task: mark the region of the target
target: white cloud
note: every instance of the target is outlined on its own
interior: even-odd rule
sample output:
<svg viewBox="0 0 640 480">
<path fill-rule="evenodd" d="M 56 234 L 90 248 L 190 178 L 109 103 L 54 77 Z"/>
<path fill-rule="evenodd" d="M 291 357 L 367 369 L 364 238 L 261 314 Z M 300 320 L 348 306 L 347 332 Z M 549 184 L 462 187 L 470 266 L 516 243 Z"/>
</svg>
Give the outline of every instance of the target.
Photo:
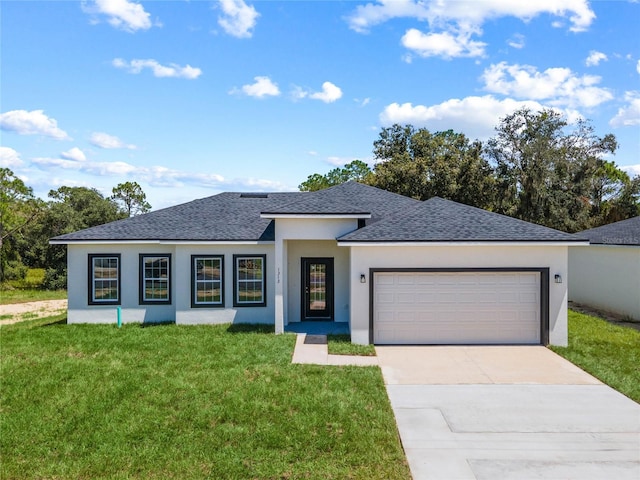
<svg viewBox="0 0 640 480">
<path fill-rule="evenodd" d="M 472 31 L 432 33 L 425 33 L 413 28 L 408 30 L 401 39 L 402 45 L 422 57 L 440 56 L 445 58 L 460 57 L 472 57 L 483 56 L 486 43 L 471 40 L 471 34 L 480 32 L 478 30 Z"/>
<path fill-rule="evenodd" d="M 607 55 L 603 53 L 598 51 L 592 50 L 589 54 L 585 61 L 586 66 L 597 66 L 602 61 L 607 61 L 608 59 Z"/>
<path fill-rule="evenodd" d="M 640 60 L 638 60 L 636 67 L 636 69 L 639 75 L 640 73 Z"/>
<path fill-rule="evenodd" d="M 130 144 L 126 144 L 121 140 L 117 137 L 101 132 L 93 132 L 90 138 L 90 143 L 95 146 L 105 149 L 127 149 L 134 150 L 137 148 L 136 145 Z"/>
<path fill-rule="evenodd" d="M 253 189 L 275 191 L 291 190 L 291 188 L 275 181 L 253 178 L 226 180 L 223 176 L 213 173 L 197 172 L 199 173 L 186 172 L 162 166 L 153 166 L 149 167 L 135 166 L 128 163 L 119 161 L 111 162 L 97 162 L 89 161 L 81 162 L 58 158 L 33 158 L 31 163 L 49 174 L 60 170 L 73 171 L 95 176 L 101 176 L 123 177 L 146 183 L 153 187 L 181 187 L 187 185 L 209 188 Z M 66 186 L 72 184 L 65 181 Z M 54 174 L 50 177 L 56 178 Z"/>
<path fill-rule="evenodd" d="M 571 25 L 569 30 L 577 32 L 586 30 L 595 18 L 595 14 L 590 8 L 587 0 L 539 0 L 533 1 L 487 0 L 480 1 L 464 0 L 455 1 L 433 0 L 380 0 L 376 2 L 357 6 L 351 15 L 346 18 L 350 28 L 360 33 L 367 33 L 371 27 L 396 18 L 410 18 L 428 23 L 428 33 L 412 28 L 408 29 L 402 38 L 402 44 L 422 57 L 441 56 L 446 58 L 483 56 L 486 44 L 471 37 L 482 34 L 482 26 L 486 21 L 503 17 L 516 17 L 526 22 L 539 15 L 546 14 L 568 19 Z M 508 43 L 516 49 L 524 46 L 523 38 L 516 36 Z M 410 63 L 411 57 L 404 56 L 404 61 Z"/>
<path fill-rule="evenodd" d="M 294 86 L 291 92 L 291 95 L 294 100 L 298 100 L 306 98 L 309 98 L 322 101 L 326 103 L 332 103 L 341 98 L 343 94 L 341 89 L 337 86 L 330 82 L 327 81 L 322 84 L 322 91 L 314 92 L 302 88 L 298 86 Z"/>
<path fill-rule="evenodd" d="M 636 91 L 630 91 L 625 93 L 625 100 L 629 103 L 625 106 L 620 108 L 615 116 L 610 120 L 609 125 L 613 127 L 619 127 L 640 125 L 640 92 Z"/>
<path fill-rule="evenodd" d="M 240 89 L 234 87 L 228 94 L 243 94 L 251 97 L 260 98 L 268 96 L 279 96 L 281 93 L 277 84 L 273 82 L 268 76 L 258 76 L 254 77 L 255 82 L 252 84 L 243 85 Z"/>
<path fill-rule="evenodd" d="M 520 108 L 528 108 L 534 111 L 541 111 L 546 106 L 534 101 L 520 101 L 509 98 L 500 100 L 490 95 L 480 97 L 472 96 L 461 99 L 451 99 L 439 104 L 430 106 L 392 103 L 386 107 L 380 115 L 380 121 L 383 126 L 389 126 L 395 123 L 402 124 L 411 124 L 418 127 L 425 127 L 435 131 L 442 131 L 450 129 L 463 132 L 470 138 L 484 140 L 495 134 L 494 129 L 499 123 L 500 119 Z M 567 116 L 568 122 L 574 122 L 581 117 L 575 110 L 557 110 Z"/>
<path fill-rule="evenodd" d="M 198 78 L 202 73 L 201 68 L 191 67 L 190 65 L 182 66 L 172 63 L 167 66 L 161 64 L 153 59 L 135 59 L 128 62 L 120 58 L 117 58 L 112 61 L 112 65 L 117 68 L 124 69 L 133 74 L 139 74 L 142 70 L 146 68 L 150 69 L 155 77 L 162 78 L 183 78 L 192 80 Z"/>
<path fill-rule="evenodd" d="M 8 147 L 0 146 L 0 167 L 5 168 L 14 168 L 22 166 L 23 162 L 20 157 L 19 153 L 15 150 Z"/>
<path fill-rule="evenodd" d="M 86 157 L 84 153 L 78 147 L 74 147 L 68 151 L 60 153 L 60 157 L 63 159 L 81 162 L 86 161 Z"/>
<path fill-rule="evenodd" d="M 250 38 L 253 33 L 252 31 L 256 24 L 257 19 L 260 15 L 253 6 L 248 5 L 242 0 L 220 0 L 220 4 L 223 14 L 219 16 L 218 21 L 219 25 L 230 35 L 240 38 Z"/>
<path fill-rule="evenodd" d="M 196 173 L 187 173 L 161 166 L 143 167 L 134 166 L 128 163 L 119 161 L 111 162 L 97 162 L 91 161 L 79 162 L 65 159 L 47 158 L 33 158 L 32 163 L 44 169 L 57 168 L 76 171 L 95 176 L 115 176 L 133 178 L 146 182 L 153 186 L 169 187 L 182 186 L 186 183 L 204 186 L 219 186 L 224 180 L 222 176 L 214 174 Z"/>
<path fill-rule="evenodd" d="M 309 95 L 310 98 L 320 100 L 326 103 L 332 103 L 341 98 L 342 96 L 342 90 L 337 86 L 330 82 L 327 81 L 322 84 L 322 91 L 320 92 L 313 93 Z"/>
<path fill-rule="evenodd" d="M 41 135 L 50 137 L 61 140 L 71 139 L 66 132 L 58 127 L 55 119 L 51 118 L 44 114 L 43 110 L 35 110 L 31 111 L 21 110 L 13 110 L 0 115 L 0 128 L 4 130 L 14 132 L 21 135 Z"/>
<path fill-rule="evenodd" d="M 96 0 L 92 2 L 83 1 L 81 5 L 84 12 L 95 16 L 99 15 L 103 15 L 107 16 L 107 22 L 114 27 L 132 33 L 138 30 L 146 30 L 152 27 L 152 23 L 150 19 L 150 14 L 146 12 L 141 4 L 124 0 Z"/>
<path fill-rule="evenodd" d="M 566 106 L 572 108 L 583 107 L 592 108 L 613 98 L 612 93 L 607 89 L 596 86 L 601 80 L 600 76 L 586 75 L 579 77 L 568 68 L 550 68 L 540 73 L 535 67 L 527 65 L 510 65 L 505 62 L 489 66 L 483 73 L 484 90 L 505 95 L 511 95 L 521 99 L 544 100 L 552 106 Z"/>
<path fill-rule="evenodd" d="M 525 37 L 521 34 L 514 34 L 507 42 L 508 45 L 513 48 L 520 49 L 524 48 L 525 44 Z"/>
<path fill-rule="evenodd" d="M 640 176 L 640 164 L 634 164 L 636 165 L 621 166 L 620 169 L 624 171 L 632 178 L 636 176 Z"/>
<path fill-rule="evenodd" d="M 452 22 L 459 25 L 479 26 L 488 20 L 508 16 L 519 18 L 524 21 L 528 21 L 541 14 L 547 14 L 563 18 L 568 18 L 571 24 L 570 31 L 583 31 L 587 29 L 595 18 L 595 14 L 590 8 L 587 0 L 545 0 L 527 1 L 493 0 L 474 1 L 412 0 L 379 0 L 378 2 L 359 5 L 351 15 L 346 18 L 350 28 L 361 33 L 367 32 L 371 27 L 385 22 L 395 18 L 411 18 L 427 21 L 432 28 Z"/>
</svg>

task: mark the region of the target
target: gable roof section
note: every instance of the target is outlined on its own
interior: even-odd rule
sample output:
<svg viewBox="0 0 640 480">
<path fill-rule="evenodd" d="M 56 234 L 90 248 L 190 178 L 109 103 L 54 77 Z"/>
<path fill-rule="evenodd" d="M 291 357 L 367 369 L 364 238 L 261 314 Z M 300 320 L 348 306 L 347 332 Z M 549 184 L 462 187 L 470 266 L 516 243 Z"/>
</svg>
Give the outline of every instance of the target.
<svg viewBox="0 0 640 480">
<path fill-rule="evenodd" d="M 272 219 L 260 217 L 263 212 L 272 212 L 320 215 L 344 214 L 362 218 L 371 214 L 367 222 L 382 218 L 389 214 L 420 202 L 406 197 L 354 182 L 348 182 L 328 189 L 316 192 L 262 193 L 247 193 L 227 192 L 126 219 L 55 237 L 51 241 L 55 243 L 68 243 L 90 241 L 275 241 L 274 226 Z"/>
<path fill-rule="evenodd" d="M 403 209 L 421 203 L 420 201 L 353 181 L 350 181 L 342 184 L 318 191 L 305 193 L 296 197 L 289 203 L 273 209 L 262 211 L 263 216 L 272 215 L 349 215 L 358 216 L 371 215 L 371 223 Z"/>
<path fill-rule="evenodd" d="M 284 205 L 271 207 L 261 212 L 261 217 L 266 218 L 272 218 L 282 216 L 320 216 L 327 215 L 357 217 L 363 218 L 371 216 L 370 209 L 366 209 L 345 203 L 333 197 L 318 195 L 318 192 L 312 192 L 296 196 L 294 200 Z"/>
<path fill-rule="evenodd" d="M 390 216 L 376 223 L 345 235 L 338 239 L 340 243 L 415 242 L 583 242 L 581 237 L 473 207 L 440 198 L 434 197 L 396 215 Z"/>
<path fill-rule="evenodd" d="M 270 193 L 266 195 L 254 195 L 228 192 L 122 220 L 59 236 L 52 239 L 53 242 L 98 241 L 151 241 L 155 240 L 166 241 L 273 241 L 275 237 L 272 220 L 260 218 L 260 212 L 266 208 L 273 208 L 290 202 L 298 193 Z"/>
<path fill-rule="evenodd" d="M 591 244 L 614 245 L 625 245 L 640 246 L 640 216 L 639 216 L 599 227 L 579 232 L 579 235 L 589 240 Z"/>
<path fill-rule="evenodd" d="M 374 187 L 363 184 L 354 181 L 350 181 L 345 183 L 326 189 L 315 192 L 319 201 L 329 198 L 350 205 L 354 208 L 365 210 L 371 213 L 371 219 L 366 222 L 369 225 L 391 215 L 413 207 L 422 203 L 421 201 Z"/>
</svg>

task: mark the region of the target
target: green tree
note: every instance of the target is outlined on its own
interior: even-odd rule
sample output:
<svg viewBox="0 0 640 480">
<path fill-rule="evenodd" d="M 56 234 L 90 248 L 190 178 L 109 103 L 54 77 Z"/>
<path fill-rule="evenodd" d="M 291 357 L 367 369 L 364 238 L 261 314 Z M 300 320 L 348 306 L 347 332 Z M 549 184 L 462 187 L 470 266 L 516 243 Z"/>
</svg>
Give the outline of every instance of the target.
<svg viewBox="0 0 640 480">
<path fill-rule="evenodd" d="M 149 212 L 152 206 L 146 201 L 146 195 L 139 184 L 136 182 L 125 182 L 118 185 L 112 189 L 112 195 L 111 199 L 122 205 L 129 217 Z"/>
<path fill-rule="evenodd" d="M 307 180 L 298 186 L 300 191 L 316 191 L 324 189 L 350 181 L 356 181 L 362 183 L 369 183 L 372 173 L 372 171 L 366 163 L 360 160 L 355 160 L 342 167 L 338 167 L 323 175 L 316 173 L 308 176 Z"/>
<path fill-rule="evenodd" d="M 128 217 L 111 198 L 106 198 L 95 189 L 83 187 L 70 187 L 64 186 L 49 192 L 50 201 L 40 218 L 26 229 L 18 245 L 25 264 L 34 267 L 53 269 L 59 274 L 65 271 L 66 263 L 66 248 L 62 245 L 49 245 L 49 239 L 56 236 L 99 225 Z"/>
<path fill-rule="evenodd" d="M 491 208 L 494 196 L 494 184 L 493 171 L 489 163 L 482 156 L 482 144 L 477 141 L 472 142 L 463 134 L 451 130 L 433 133 L 423 128 L 417 130 L 412 126 L 395 125 L 383 129 L 374 144 L 374 155 L 378 162 L 375 167 L 375 175 L 372 179 L 372 184 L 383 189 L 422 200 L 436 196 L 483 208 Z"/>
<path fill-rule="evenodd" d="M 9 260 L 20 261 L 19 253 L 15 248 L 16 239 L 18 234 L 37 218 L 43 209 L 43 203 L 34 197 L 32 189 L 29 187 L 8 168 L 0 168 L 0 281 L 4 279 L 5 268 Z"/>
<path fill-rule="evenodd" d="M 594 177 L 603 163 L 603 155 L 616 152 L 617 146 L 615 137 L 611 133 L 599 138 L 588 121 L 581 121 L 571 127 L 563 115 L 550 109 L 537 112 L 524 108 L 504 117 L 496 128 L 497 134 L 487 142 L 485 152 L 495 166 L 497 186 L 496 208 L 498 212 L 528 221 L 571 232 L 592 226 L 594 183 Z"/>
</svg>

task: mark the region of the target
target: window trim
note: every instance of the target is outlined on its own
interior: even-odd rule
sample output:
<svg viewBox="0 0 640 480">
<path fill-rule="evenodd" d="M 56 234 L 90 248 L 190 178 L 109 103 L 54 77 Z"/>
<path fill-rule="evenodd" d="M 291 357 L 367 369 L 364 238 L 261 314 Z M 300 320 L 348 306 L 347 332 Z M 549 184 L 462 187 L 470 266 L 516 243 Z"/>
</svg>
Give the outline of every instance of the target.
<svg viewBox="0 0 640 480">
<path fill-rule="evenodd" d="M 88 305 L 121 305 L 121 254 L 111 253 L 107 253 L 103 254 L 88 254 Z M 116 279 L 117 283 L 117 300 L 95 300 L 95 279 L 93 275 L 94 273 L 94 258 L 117 258 L 117 275 Z"/>
<path fill-rule="evenodd" d="M 141 253 L 139 256 L 139 305 L 172 305 L 172 290 L 171 286 L 172 278 L 172 255 L 169 253 Z M 145 278 L 144 260 L 149 257 L 158 258 L 166 258 L 168 265 L 167 288 L 168 292 L 167 299 L 145 299 L 145 284 L 146 276 Z"/>
<path fill-rule="evenodd" d="M 191 257 L 191 308 L 224 308 L 225 304 L 225 297 L 224 278 L 225 274 L 224 255 L 214 254 L 198 255 L 194 253 Z M 196 261 L 199 259 L 219 259 L 220 261 L 221 272 L 220 277 L 220 302 L 196 302 L 197 286 L 198 282 L 196 278 Z"/>
<path fill-rule="evenodd" d="M 233 307 L 267 307 L 267 275 L 266 254 L 233 254 Z M 261 302 L 240 302 L 238 299 L 238 284 L 239 280 L 238 275 L 238 261 L 242 259 L 251 259 L 253 258 L 260 258 L 262 261 L 262 293 L 263 297 Z"/>
</svg>

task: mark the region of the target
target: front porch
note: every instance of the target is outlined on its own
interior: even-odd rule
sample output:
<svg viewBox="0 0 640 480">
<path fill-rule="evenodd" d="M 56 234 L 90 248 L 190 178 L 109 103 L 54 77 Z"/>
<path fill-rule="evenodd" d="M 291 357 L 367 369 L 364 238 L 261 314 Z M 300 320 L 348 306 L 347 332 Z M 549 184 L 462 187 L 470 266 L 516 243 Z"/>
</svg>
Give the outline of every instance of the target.
<svg viewBox="0 0 640 480">
<path fill-rule="evenodd" d="M 344 334 L 348 335 L 350 332 L 348 322 L 320 321 L 304 321 L 300 322 L 291 322 L 283 328 L 285 332 L 297 333 L 299 334 L 303 333 L 309 335 L 333 335 Z"/>
</svg>

